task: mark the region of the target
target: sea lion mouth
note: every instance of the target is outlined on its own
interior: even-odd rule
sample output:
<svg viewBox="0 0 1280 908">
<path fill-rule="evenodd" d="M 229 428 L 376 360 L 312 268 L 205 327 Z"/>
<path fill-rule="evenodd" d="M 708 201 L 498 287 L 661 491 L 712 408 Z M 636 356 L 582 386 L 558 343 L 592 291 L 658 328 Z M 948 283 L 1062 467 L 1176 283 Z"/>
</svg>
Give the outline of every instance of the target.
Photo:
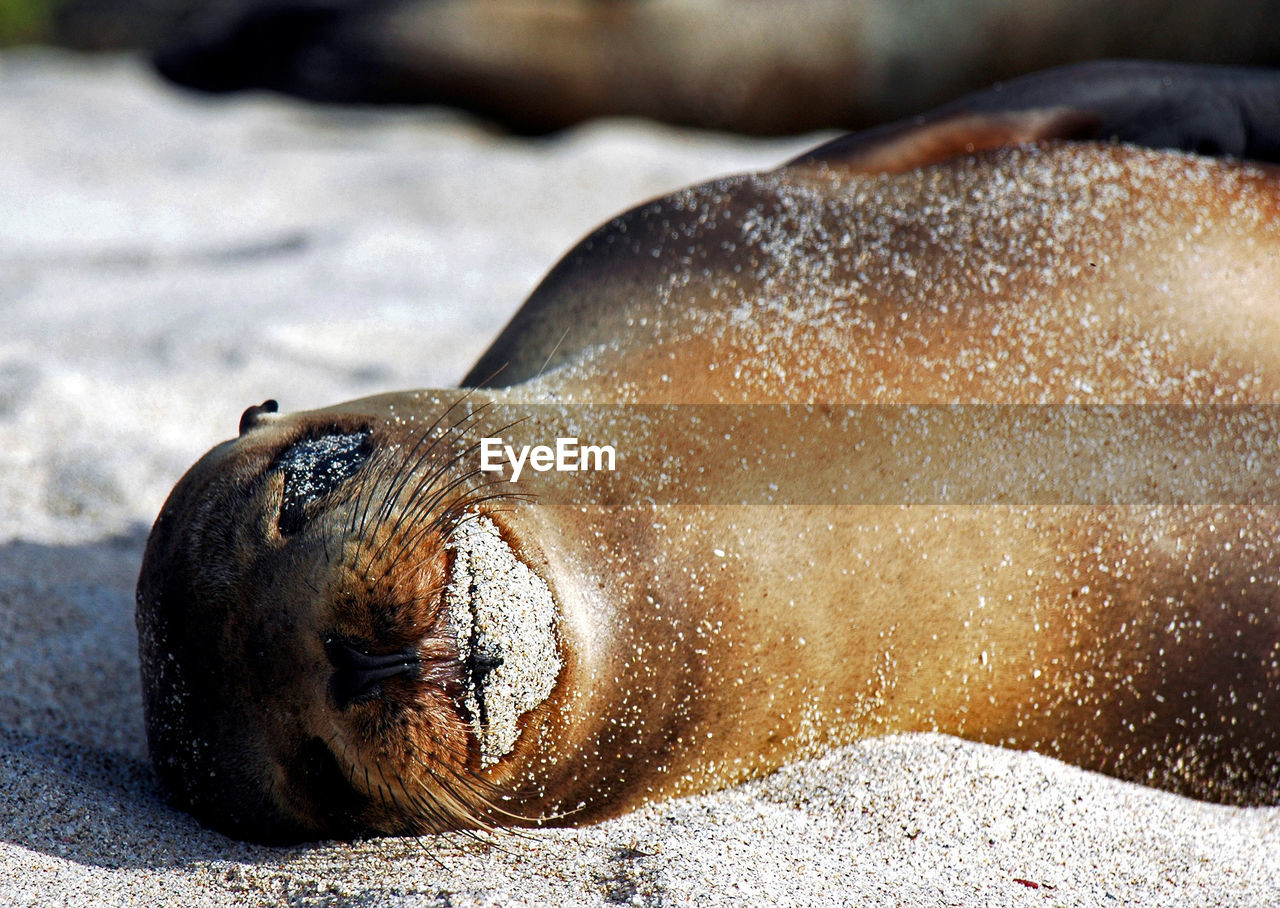
<svg viewBox="0 0 1280 908">
<path fill-rule="evenodd" d="M 479 747 L 482 769 L 494 765 L 513 750 L 520 733 L 519 719 L 549 698 L 563 665 L 557 638 L 557 606 L 545 581 L 515 554 L 491 519 L 474 513 L 464 518 L 454 529 L 447 544 L 453 555 L 445 598 L 448 621 L 456 637 L 466 685 L 458 701 L 469 718 Z"/>
<path fill-rule="evenodd" d="M 392 678 L 416 679 L 421 674 L 421 661 L 416 647 L 408 646 L 386 653 L 367 652 L 352 642 L 338 637 L 327 637 L 324 642 L 325 653 L 334 670 L 330 683 L 330 691 L 339 709 L 345 710 L 354 705 L 378 699 L 383 695 L 383 682 Z"/>
</svg>

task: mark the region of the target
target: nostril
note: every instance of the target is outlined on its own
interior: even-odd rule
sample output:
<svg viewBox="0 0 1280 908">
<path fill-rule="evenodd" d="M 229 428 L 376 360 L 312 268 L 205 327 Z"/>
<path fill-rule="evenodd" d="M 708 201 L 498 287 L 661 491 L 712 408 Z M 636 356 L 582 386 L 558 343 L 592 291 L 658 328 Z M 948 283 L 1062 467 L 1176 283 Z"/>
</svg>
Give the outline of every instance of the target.
<svg viewBox="0 0 1280 908">
<path fill-rule="evenodd" d="M 337 705 L 341 709 L 382 697 L 384 680 L 396 677 L 414 678 L 419 674 L 420 660 L 416 647 L 410 646 L 384 653 L 372 653 L 348 640 L 329 636 L 324 642 L 326 655 L 334 670 L 330 684 L 330 690 Z"/>
</svg>

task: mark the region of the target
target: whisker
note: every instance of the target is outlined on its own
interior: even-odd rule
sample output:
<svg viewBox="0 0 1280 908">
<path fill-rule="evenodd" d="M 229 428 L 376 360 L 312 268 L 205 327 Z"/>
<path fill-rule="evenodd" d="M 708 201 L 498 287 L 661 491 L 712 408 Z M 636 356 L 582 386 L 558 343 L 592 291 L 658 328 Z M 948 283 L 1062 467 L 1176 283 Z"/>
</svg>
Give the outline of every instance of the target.
<svg viewBox="0 0 1280 908">
<path fill-rule="evenodd" d="M 545 371 L 547 366 L 557 351 L 564 340 L 570 332 L 571 328 L 567 327 L 555 344 L 550 352 L 547 356 L 534 379 L 540 378 Z"/>
<path fill-rule="evenodd" d="M 490 406 L 487 402 L 450 426 L 446 432 L 437 437 L 417 459 L 408 470 L 403 473 L 404 479 L 390 487 L 383 501 L 388 503 L 388 511 L 394 508 L 404 490 L 412 478 L 432 454 L 439 443 L 451 433 L 460 437 L 465 424 L 469 421 L 478 422 L 480 415 Z M 460 457 L 456 455 L 451 458 L 446 458 L 446 463 L 429 477 L 422 477 L 417 486 L 410 495 L 410 501 L 414 500 L 426 483 L 433 481 L 451 462 L 455 462 Z M 389 534 L 393 535 L 403 519 L 403 514 Z M 413 452 L 404 460 L 407 466 L 413 459 Z M 434 431 L 439 422 L 439 418 L 427 432 Z M 425 435 L 418 441 L 420 445 Z"/>
</svg>

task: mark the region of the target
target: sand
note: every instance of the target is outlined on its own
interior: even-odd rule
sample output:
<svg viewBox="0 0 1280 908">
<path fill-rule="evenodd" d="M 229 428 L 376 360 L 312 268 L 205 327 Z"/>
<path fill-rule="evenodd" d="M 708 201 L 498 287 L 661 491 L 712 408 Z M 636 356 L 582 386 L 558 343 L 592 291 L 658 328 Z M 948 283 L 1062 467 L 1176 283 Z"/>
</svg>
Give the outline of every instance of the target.
<svg viewBox="0 0 1280 908">
<path fill-rule="evenodd" d="M 545 581 L 516 556 L 491 519 L 475 513 L 463 516 L 446 545 L 453 553 L 449 582 L 443 595 L 454 634 L 471 679 L 462 700 L 479 743 L 481 765 L 488 768 L 513 750 L 519 735 L 518 720 L 549 697 L 564 664 L 557 648 L 558 608 Z M 486 667 L 477 671 L 477 662 Z"/>
<path fill-rule="evenodd" d="M 133 586 L 147 528 L 176 478 L 205 448 L 234 433 L 242 409 L 272 396 L 288 411 L 384 390 L 455 383 L 557 256 L 590 227 L 628 205 L 692 181 L 778 162 L 816 140 L 754 142 L 620 122 L 597 124 L 548 141 L 507 140 L 450 111 L 333 111 L 262 97 L 204 100 L 170 92 L 133 61 L 9 53 L 0 63 L 0 307 L 0 861 L 0 905 L 761 905 L 1280 905 L 1280 811 L 1215 807 L 1104 778 L 1041 758 L 925 735 L 869 741 L 728 792 L 661 805 L 592 828 L 542 831 L 480 843 L 448 836 L 269 849 L 226 840 L 168 806 L 145 757 L 132 611 Z"/>
</svg>

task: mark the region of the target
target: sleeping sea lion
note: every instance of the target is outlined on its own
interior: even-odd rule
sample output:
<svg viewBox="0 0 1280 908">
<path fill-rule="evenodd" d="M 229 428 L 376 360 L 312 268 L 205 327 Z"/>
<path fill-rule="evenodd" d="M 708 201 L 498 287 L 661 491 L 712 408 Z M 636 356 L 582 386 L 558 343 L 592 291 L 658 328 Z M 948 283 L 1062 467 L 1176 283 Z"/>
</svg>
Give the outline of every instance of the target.
<svg viewBox="0 0 1280 908">
<path fill-rule="evenodd" d="M 1035 751 L 1138 782 L 1224 803 L 1261 804 L 1280 800 L 1280 511 L 1275 504 L 1280 415 L 1280 172 L 1280 75 L 1259 72 L 1104 65 L 1016 81 L 912 122 L 838 140 L 771 172 L 727 178 L 642 205 L 598 229 L 556 265 L 463 382 L 465 389 L 408 391 L 282 416 L 271 401 L 245 411 L 238 436 L 207 453 L 179 482 L 153 526 L 139 580 L 137 616 L 149 745 L 159 774 L 181 805 L 230 835 L 269 841 L 602 820 L 654 799 L 721 788 L 846 741 L 890 731 L 932 730 Z"/>
</svg>

